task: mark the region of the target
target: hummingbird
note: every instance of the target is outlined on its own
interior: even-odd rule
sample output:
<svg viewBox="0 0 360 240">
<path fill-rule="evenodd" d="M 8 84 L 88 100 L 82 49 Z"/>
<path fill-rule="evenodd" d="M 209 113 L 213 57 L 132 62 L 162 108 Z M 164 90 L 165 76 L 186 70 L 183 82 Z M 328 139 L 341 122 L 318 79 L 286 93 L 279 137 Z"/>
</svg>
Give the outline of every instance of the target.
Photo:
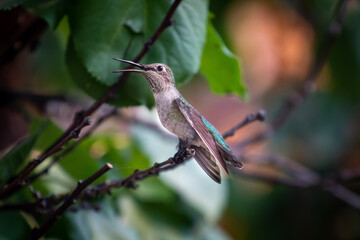
<svg viewBox="0 0 360 240">
<path fill-rule="evenodd" d="M 214 126 L 208 121 L 193 107 L 189 104 L 179 92 L 176 87 L 173 73 L 170 67 L 161 63 L 156 63 L 145 65 L 130 61 L 117 58 L 112 59 L 129 64 L 139 68 L 140 69 L 133 69 L 135 68 L 112 71 L 116 73 L 121 72 L 132 72 L 142 74 L 146 79 L 149 84 L 155 99 L 158 115 L 163 126 L 179 138 L 179 148 L 184 147 L 195 150 L 194 157 L 197 162 L 208 175 L 211 178 L 217 183 L 221 183 L 221 168 L 228 174 L 227 163 L 237 168 L 242 168 L 242 164 L 233 153 L 227 145 L 224 139 Z"/>
</svg>

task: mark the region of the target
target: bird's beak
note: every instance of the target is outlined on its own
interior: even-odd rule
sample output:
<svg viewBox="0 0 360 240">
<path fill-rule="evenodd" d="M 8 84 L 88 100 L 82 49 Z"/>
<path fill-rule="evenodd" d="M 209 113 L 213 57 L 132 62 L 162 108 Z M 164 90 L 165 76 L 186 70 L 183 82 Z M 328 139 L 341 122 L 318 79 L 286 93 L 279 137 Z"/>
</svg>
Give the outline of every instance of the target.
<svg viewBox="0 0 360 240">
<path fill-rule="evenodd" d="M 127 60 L 125 60 L 117 58 L 113 58 L 114 60 L 119 61 L 130 64 L 137 67 L 141 68 L 142 70 L 133 69 L 129 69 L 117 70 L 113 71 L 113 73 L 124 72 L 133 72 L 142 73 L 147 70 L 146 69 L 142 64 L 137 63 Z"/>
</svg>

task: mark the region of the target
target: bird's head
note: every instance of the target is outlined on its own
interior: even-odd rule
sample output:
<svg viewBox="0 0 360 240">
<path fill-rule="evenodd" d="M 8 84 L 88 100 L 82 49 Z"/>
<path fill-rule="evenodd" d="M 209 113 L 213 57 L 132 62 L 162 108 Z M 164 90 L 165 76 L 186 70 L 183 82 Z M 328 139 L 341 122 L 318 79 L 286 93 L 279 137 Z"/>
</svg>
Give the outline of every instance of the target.
<svg viewBox="0 0 360 240">
<path fill-rule="evenodd" d="M 132 72 L 139 73 L 145 76 L 150 85 L 151 89 L 152 89 L 153 93 L 158 93 L 162 91 L 164 91 L 170 88 L 175 86 L 175 81 L 172 70 L 171 71 L 170 67 L 164 64 L 160 63 L 156 63 L 145 65 L 122 59 L 116 58 L 113 59 L 115 60 L 130 64 L 139 68 L 141 69 L 128 69 L 112 71 L 115 73 L 120 72 Z"/>
</svg>

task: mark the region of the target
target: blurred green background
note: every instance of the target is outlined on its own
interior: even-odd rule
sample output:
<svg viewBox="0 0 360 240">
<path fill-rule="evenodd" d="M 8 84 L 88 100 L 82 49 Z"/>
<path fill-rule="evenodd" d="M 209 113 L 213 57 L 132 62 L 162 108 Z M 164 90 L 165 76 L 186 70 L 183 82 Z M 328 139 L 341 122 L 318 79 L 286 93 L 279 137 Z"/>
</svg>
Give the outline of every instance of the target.
<svg viewBox="0 0 360 240">
<path fill-rule="evenodd" d="M 138 189 L 115 189 L 108 195 L 86 202 L 79 202 L 62 217 L 46 235 L 46 239 L 331 239 L 360 239 L 360 211 L 325 190 L 337 181 L 354 194 L 354 201 L 359 204 L 360 142 L 360 18 L 360 1 L 349 1 L 343 31 L 331 51 L 329 59 L 316 80 L 315 92 L 299 106 L 280 130 L 263 142 L 240 148 L 239 143 L 259 132 L 275 117 L 285 98 L 300 86 L 323 40 L 339 1 L 331 0 L 271 0 L 243 1 L 239 0 L 201 1 L 184 0 L 174 15 L 174 25 L 166 30 L 141 63 L 165 62 L 173 69 L 179 90 L 189 102 L 201 112 L 222 133 L 244 119 L 246 115 L 264 109 L 269 113 L 266 123 L 256 122 L 237 132 L 235 136 L 227 140 L 234 153 L 246 157 L 243 173 L 234 172 L 219 185 L 213 182 L 193 160 L 175 169 L 139 182 Z M 158 26 L 169 8 L 171 1 L 161 0 L 112 1 L 82 0 L 75 1 L 9 0 L 1 3 L 0 22 L 1 35 L 0 40 L 0 129 L 0 185 L 43 151 L 69 126 L 76 112 L 85 108 L 102 95 L 118 77 L 110 71 L 126 67 L 111 59 L 115 57 L 133 59 Z M 85 179 L 109 162 L 115 167 L 95 182 L 128 177 L 135 169 L 146 169 L 156 162 L 165 161 L 176 152 L 177 139 L 133 119 L 137 119 L 159 125 L 151 91 L 145 80 L 140 77 L 131 75 L 111 103 L 119 107 L 120 114 L 108 120 L 48 172 L 30 185 L 44 196 L 72 191 L 79 179 Z M 27 239 L 32 228 L 44 222 L 48 214 L 1 210 L 1 206 L 35 200 L 28 186 L 11 197 L 0 202 L 0 239 Z M 280 157 L 300 165 L 299 175 L 273 162 L 258 160 Z M 314 177 L 326 180 L 323 184 L 294 186 L 285 180 L 305 183 Z M 94 121 L 112 108 L 106 104 L 92 117 Z M 50 158 L 34 172 L 38 172 L 51 162 Z"/>
</svg>

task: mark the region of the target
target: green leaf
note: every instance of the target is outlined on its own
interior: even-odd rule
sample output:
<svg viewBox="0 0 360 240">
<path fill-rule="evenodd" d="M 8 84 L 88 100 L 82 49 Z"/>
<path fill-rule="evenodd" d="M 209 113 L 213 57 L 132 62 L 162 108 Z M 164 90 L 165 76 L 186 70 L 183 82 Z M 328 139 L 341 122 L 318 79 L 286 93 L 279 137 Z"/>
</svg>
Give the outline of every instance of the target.
<svg viewBox="0 0 360 240">
<path fill-rule="evenodd" d="M 86 79 L 81 87 L 90 95 L 97 98 L 104 92 L 104 88 L 116 82 L 119 76 L 111 72 L 119 68 L 119 62 L 112 60 L 113 57 L 132 59 L 139 53 L 145 43 L 155 31 L 163 19 L 171 5 L 170 1 L 156 0 L 136 0 L 132 1 L 116 0 L 99 1 L 95 0 L 81 0 L 75 2 L 69 15 L 69 21 L 73 43 L 70 50 L 71 56 L 77 55 L 78 64 L 72 66 L 71 72 L 82 72 Z M 202 49 L 205 42 L 208 0 L 201 0 L 197 1 L 185 0 L 180 5 L 174 16 L 174 25 L 166 29 L 145 57 L 143 62 L 149 63 L 156 62 L 162 62 L 168 64 L 173 70 L 178 83 L 183 82 L 199 70 Z M 133 74 L 120 91 L 123 91 L 116 103 L 123 106 L 143 104 L 149 105 L 149 85 L 144 81 L 138 81 L 144 77 Z M 76 82 L 80 82 L 79 77 L 73 77 Z"/>
<path fill-rule="evenodd" d="M 42 151 L 48 148 L 63 132 L 59 127 L 52 122 L 52 121 L 48 120 L 44 123 L 41 119 L 34 119 L 31 124 L 30 130 L 31 134 L 36 134 L 38 130 L 38 129 L 42 129 L 41 135 L 39 135 L 35 145 L 34 148 L 38 150 Z M 43 125 L 44 124 L 44 127 L 40 127 Z"/>
<path fill-rule="evenodd" d="M 183 0 L 179 6 L 173 18 L 174 24 L 164 31 L 160 38 L 158 40 L 153 46 L 145 57 L 143 63 L 163 62 L 172 68 L 177 83 L 183 83 L 199 71 L 202 51 L 206 40 L 206 27 L 208 11 L 208 0 L 199 0 L 195 1 L 191 0 Z M 147 28 L 144 29 L 145 38 L 146 42 L 156 30 L 168 10 L 170 6 L 170 2 L 161 0 L 155 1 L 150 0 L 151 4 L 147 4 L 145 23 L 144 24 Z"/>
<path fill-rule="evenodd" d="M 30 0 L 24 5 L 29 11 L 45 19 L 51 28 L 54 29 L 57 27 L 60 21 L 64 16 L 66 13 L 71 1 L 67 0 L 58 0 L 54 1 L 44 0 Z"/>
<path fill-rule="evenodd" d="M 235 55 L 226 47 L 221 38 L 216 31 L 209 21 L 207 28 L 207 36 L 206 43 L 204 48 L 200 70 L 205 76 L 209 84 L 211 89 L 215 92 L 219 94 L 226 94 L 233 93 L 238 95 L 246 99 L 248 95 L 243 79 L 239 63 Z"/>
<path fill-rule="evenodd" d="M 86 139 L 75 147 L 73 151 L 65 156 L 59 163 L 67 173 L 68 173 L 75 179 L 79 179 L 83 180 L 87 179 L 91 175 L 100 169 L 100 165 L 97 160 L 92 157 L 89 152 L 89 147 L 92 143 L 94 141 L 90 139 Z M 97 179 L 96 182 L 100 182 L 105 180 L 107 176 L 103 175 Z"/>
<path fill-rule="evenodd" d="M 0 9 L 3 9 L 8 10 L 21 4 L 27 1 L 25 0 L 4 0 L 0 2 Z"/>
<path fill-rule="evenodd" d="M 72 78 L 78 86 L 80 88 L 92 97 L 96 99 L 100 98 L 107 90 L 108 86 L 98 81 L 88 73 L 86 69 L 82 64 L 82 62 L 75 52 L 73 43 L 70 38 L 67 50 L 66 57 L 66 61 L 70 74 Z M 146 80 L 140 76 L 131 76 L 137 79 L 130 79 L 123 84 L 121 88 L 117 91 L 114 99 L 109 102 L 119 106 L 144 105 L 149 107 L 153 106 L 154 102 L 153 96 L 150 89 L 147 85 Z"/>
<path fill-rule="evenodd" d="M 45 126 L 44 122 L 37 130 L 37 132 L 26 140 L 22 142 L 13 148 L 5 157 L 0 160 L 0 184 L 4 183 L 5 181 L 14 175 L 17 171 L 23 164 L 24 163 L 33 147 L 34 146 L 39 135 L 43 130 Z"/>
</svg>

